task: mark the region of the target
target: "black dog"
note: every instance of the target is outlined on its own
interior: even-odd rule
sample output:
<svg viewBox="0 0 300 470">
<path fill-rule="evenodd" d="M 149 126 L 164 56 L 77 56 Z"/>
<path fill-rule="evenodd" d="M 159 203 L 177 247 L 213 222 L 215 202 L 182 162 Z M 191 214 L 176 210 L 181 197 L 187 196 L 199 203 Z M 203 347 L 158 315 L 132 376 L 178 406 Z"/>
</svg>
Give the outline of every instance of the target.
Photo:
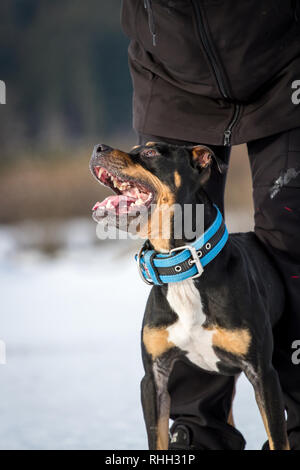
<svg viewBox="0 0 300 470">
<path fill-rule="evenodd" d="M 236 375 L 243 371 L 253 386 L 258 406 L 268 435 L 270 449 L 289 449 L 281 390 L 277 374 L 272 365 L 273 338 L 272 327 L 282 314 L 284 299 L 283 288 L 278 274 L 260 242 L 252 232 L 228 235 L 222 217 L 217 208 L 209 199 L 203 187 L 208 179 L 211 171 L 222 171 L 222 164 L 208 148 L 203 146 L 183 147 L 151 142 L 143 146 L 137 146 L 127 153 L 101 145 L 95 147 L 91 161 L 91 170 L 97 180 L 112 188 L 117 194 L 94 206 L 94 218 L 99 221 L 116 213 L 113 224 L 125 228 L 122 219 L 126 215 L 125 229 L 137 217 L 135 209 L 144 208 L 150 216 L 140 224 L 140 235 L 148 240 L 139 253 L 138 262 L 140 272 L 145 281 L 154 284 L 147 303 L 142 330 L 142 350 L 145 375 L 141 383 L 143 411 L 146 424 L 150 449 L 168 449 L 168 438 L 170 401 L 167 389 L 168 379 L 175 361 L 184 355 L 193 363 L 207 371 L 228 375 Z M 200 204 L 204 204 L 204 233 L 193 240 L 179 239 L 174 236 L 174 211 L 164 211 L 171 206 L 189 204 L 194 208 Z M 154 213 L 161 210 L 162 218 L 156 217 L 161 223 L 148 228 Z M 165 226 L 170 226 L 170 236 L 163 238 Z M 153 214 L 149 210 L 154 203 L 156 208 Z M 194 218 L 188 222 L 195 226 Z"/>
</svg>

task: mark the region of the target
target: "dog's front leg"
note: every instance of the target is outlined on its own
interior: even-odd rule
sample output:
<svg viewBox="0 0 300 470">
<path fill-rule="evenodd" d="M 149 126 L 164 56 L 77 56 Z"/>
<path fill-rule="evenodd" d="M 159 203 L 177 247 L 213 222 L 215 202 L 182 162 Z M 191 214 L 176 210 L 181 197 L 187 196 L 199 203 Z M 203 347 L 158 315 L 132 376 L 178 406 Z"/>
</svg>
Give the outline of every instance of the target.
<svg viewBox="0 0 300 470">
<path fill-rule="evenodd" d="M 153 373 L 150 371 L 146 373 L 141 382 L 141 399 L 144 418 L 145 423 L 147 432 L 148 440 L 148 445 L 150 450 L 155 450 L 157 447 L 158 435 L 157 431 L 158 413 L 157 405 L 156 388 Z"/>
<path fill-rule="evenodd" d="M 148 436 L 149 448 L 152 450 L 168 450 L 169 433 L 170 396 L 167 389 L 168 381 L 174 363 L 180 354 L 180 351 L 168 339 L 168 332 L 166 328 L 162 327 L 158 328 L 144 325 L 142 336 L 142 352 L 145 375 L 142 381 L 141 386 L 142 403 L 145 422 Z"/>
<path fill-rule="evenodd" d="M 290 450 L 287 434 L 284 412 L 284 405 L 278 375 L 273 366 L 265 367 L 261 365 L 256 372 L 248 368 L 244 371 L 252 384 L 255 392 L 256 401 L 268 436 L 270 450 Z"/>
<path fill-rule="evenodd" d="M 156 360 L 152 362 L 151 366 L 147 371 L 141 383 L 141 394 L 143 411 L 148 437 L 149 449 L 154 450 L 168 450 L 169 434 L 170 398 L 167 389 L 167 385 L 169 374 L 169 368 L 162 364 L 160 360 Z"/>
</svg>

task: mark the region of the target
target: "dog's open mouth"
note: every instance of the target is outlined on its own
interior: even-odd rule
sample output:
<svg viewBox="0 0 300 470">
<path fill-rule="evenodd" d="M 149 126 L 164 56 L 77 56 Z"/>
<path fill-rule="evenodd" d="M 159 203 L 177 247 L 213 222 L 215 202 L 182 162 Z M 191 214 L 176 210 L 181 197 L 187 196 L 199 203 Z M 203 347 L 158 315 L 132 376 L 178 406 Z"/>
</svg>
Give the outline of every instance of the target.
<svg viewBox="0 0 300 470">
<path fill-rule="evenodd" d="M 97 215 L 104 217 L 107 215 L 112 214 L 119 216 L 129 215 L 136 215 L 138 210 L 148 209 L 153 199 L 153 190 L 139 182 L 135 181 L 124 176 L 117 176 L 111 173 L 106 169 L 100 166 L 95 166 L 93 170 L 95 176 L 102 184 L 112 189 L 117 194 L 108 197 L 101 202 L 96 203 L 93 208 L 93 213 L 97 212 Z"/>
</svg>

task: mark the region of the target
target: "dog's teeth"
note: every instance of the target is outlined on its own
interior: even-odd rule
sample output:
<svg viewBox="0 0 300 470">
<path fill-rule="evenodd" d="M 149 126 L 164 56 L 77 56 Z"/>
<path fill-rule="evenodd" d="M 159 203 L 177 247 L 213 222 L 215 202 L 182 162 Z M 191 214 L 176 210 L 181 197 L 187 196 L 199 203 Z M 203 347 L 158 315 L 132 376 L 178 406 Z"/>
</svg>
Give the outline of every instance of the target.
<svg viewBox="0 0 300 470">
<path fill-rule="evenodd" d="M 98 173 L 98 178 L 101 178 L 101 176 L 104 170 L 105 169 L 101 168 L 100 169 Z"/>
</svg>

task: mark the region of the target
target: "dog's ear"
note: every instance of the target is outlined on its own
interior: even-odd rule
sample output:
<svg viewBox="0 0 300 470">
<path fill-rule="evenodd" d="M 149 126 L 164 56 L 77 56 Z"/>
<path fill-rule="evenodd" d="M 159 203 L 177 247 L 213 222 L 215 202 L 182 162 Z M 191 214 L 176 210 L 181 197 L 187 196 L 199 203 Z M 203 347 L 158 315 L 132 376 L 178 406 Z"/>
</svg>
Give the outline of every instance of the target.
<svg viewBox="0 0 300 470">
<path fill-rule="evenodd" d="M 221 159 L 220 160 L 208 146 L 199 145 L 191 147 L 192 158 L 192 162 L 193 166 L 201 170 L 212 167 L 213 162 L 215 162 L 218 170 L 220 173 L 224 173 L 228 167 Z"/>
</svg>

